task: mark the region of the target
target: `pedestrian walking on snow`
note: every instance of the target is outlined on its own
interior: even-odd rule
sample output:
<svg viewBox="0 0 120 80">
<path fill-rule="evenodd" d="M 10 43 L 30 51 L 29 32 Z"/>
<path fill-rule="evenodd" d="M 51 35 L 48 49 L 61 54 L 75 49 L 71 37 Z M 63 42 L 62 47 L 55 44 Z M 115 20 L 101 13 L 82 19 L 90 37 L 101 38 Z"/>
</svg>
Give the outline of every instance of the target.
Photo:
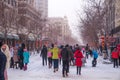
<svg viewBox="0 0 120 80">
<path fill-rule="evenodd" d="M 94 48 L 92 51 L 93 56 L 92 67 L 96 67 L 97 63 L 98 53 Z"/>
<path fill-rule="evenodd" d="M 21 70 L 24 68 L 23 57 L 23 53 L 25 48 L 25 44 L 23 42 L 21 46 L 18 50 L 18 54 L 19 62 L 19 66 Z"/>
<path fill-rule="evenodd" d="M 29 59 L 30 55 L 28 51 L 27 52 L 27 48 L 24 49 L 23 57 L 24 67 L 24 71 L 27 70 L 27 66 L 29 62 Z"/>
<path fill-rule="evenodd" d="M 52 49 L 50 47 L 48 50 L 47 56 L 48 54 L 48 65 L 50 69 L 52 66 Z"/>
<path fill-rule="evenodd" d="M 54 72 L 58 71 L 59 63 L 59 47 L 58 49 L 57 45 L 56 43 L 53 47 L 52 52 L 52 56 L 53 64 Z"/>
<path fill-rule="evenodd" d="M 78 47 L 74 54 L 74 56 L 76 60 L 75 65 L 76 63 L 77 69 L 77 75 L 81 75 L 81 71 L 82 63 L 82 58 L 84 58 L 84 57 L 81 51 L 80 52 L 80 48 Z"/>
<path fill-rule="evenodd" d="M 112 53 L 113 65 L 114 69 L 116 66 L 118 69 L 118 61 L 119 55 L 117 49 L 118 48 L 115 48 Z"/>
<path fill-rule="evenodd" d="M 63 67 L 62 65 L 63 69 L 62 67 L 62 73 L 63 77 L 68 76 L 69 70 L 69 66 L 70 58 L 70 54 L 68 48 L 70 46 L 66 45 L 65 48 L 64 46 L 61 52 L 62 62 Z"/>
<path fill-rule="evenodd" d="M 42 56 L 42 61 L 43 67 L 46 63 L 47 66 L 47 48 L 44 44 L 43 47 L 44 48 L 42 48 L 40 56 Z"/>
</svg>

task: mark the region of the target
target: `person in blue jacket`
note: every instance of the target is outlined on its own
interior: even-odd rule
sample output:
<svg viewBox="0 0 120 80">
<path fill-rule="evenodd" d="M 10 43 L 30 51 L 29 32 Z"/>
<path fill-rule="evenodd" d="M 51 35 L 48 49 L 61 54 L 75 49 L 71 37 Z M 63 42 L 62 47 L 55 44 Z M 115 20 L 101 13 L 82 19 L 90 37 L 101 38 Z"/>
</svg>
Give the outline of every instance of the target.
<svg viewBox="0 0 120 80">
<path fill-rule="evenodd" d="M 93 56 L 92 67 L 96 67 L 97 63 L 98 54 L 97 50 L 93 49 L 92 52 Z"/>
<path fill-rule="evenodd" d="M 24 67 L 24 71 L 27 70 L 27 64 L 29 63 L 29 59 L 30 55 L 26 48 L 25 47 L 23 55 L 24 59 L 23 57 Z"/>
<path fill-rule="evenodd" d="M 18 52 L 19 64 L 20 69 L 22 70 L 24 66 L 23 59 L 23 54 L 25 46 L 24 42 L 23 44 L 22 42 L 20 49 L 19 47 Z"/>
</svg>

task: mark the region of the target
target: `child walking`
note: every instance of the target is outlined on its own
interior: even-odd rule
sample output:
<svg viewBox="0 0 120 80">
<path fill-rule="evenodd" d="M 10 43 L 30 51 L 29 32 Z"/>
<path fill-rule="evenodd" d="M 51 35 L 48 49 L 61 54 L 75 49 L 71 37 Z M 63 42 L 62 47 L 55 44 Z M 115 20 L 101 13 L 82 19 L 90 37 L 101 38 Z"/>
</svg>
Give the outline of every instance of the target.
<svg viewBox="0 0 120 80">
<path fill-rule="evenodd" d="M 29 59 L 30 55 L 26 48 L 25 47 L 23 55 L 24 59 L 23 58 L 24 66 L 24 71 L 27 70 L 27 64 L 29 63 Z"/>
</svg>

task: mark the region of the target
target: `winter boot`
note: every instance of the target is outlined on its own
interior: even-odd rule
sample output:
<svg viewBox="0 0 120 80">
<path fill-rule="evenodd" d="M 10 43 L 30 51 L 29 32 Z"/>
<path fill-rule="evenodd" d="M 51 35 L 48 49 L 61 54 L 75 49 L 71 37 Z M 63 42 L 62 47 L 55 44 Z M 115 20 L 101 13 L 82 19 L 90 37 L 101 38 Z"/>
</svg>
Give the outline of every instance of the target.
<svg viewBox="0 0 120 80">
<path fill-rule="evenodd" d="M 65 74 L 63 74 L 63 77 L 65 77 Z"/>
</svg>

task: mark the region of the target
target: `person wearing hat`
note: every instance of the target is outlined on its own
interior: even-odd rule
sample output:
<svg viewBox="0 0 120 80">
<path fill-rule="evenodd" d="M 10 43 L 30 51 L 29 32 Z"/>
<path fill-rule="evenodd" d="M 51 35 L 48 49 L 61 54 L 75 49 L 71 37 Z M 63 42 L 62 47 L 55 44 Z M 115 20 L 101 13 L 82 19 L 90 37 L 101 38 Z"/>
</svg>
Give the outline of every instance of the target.
<svg viewBox="0 0 120 80">
<path fill-rule="evenodd" d="M 2 41 L 0 41 L 0 80 L 5 80 L 4 75 L 4 73 L 6 66 L 7 59 L 5 55 L 1 50 L 2 45 Z"/>
</svg>

